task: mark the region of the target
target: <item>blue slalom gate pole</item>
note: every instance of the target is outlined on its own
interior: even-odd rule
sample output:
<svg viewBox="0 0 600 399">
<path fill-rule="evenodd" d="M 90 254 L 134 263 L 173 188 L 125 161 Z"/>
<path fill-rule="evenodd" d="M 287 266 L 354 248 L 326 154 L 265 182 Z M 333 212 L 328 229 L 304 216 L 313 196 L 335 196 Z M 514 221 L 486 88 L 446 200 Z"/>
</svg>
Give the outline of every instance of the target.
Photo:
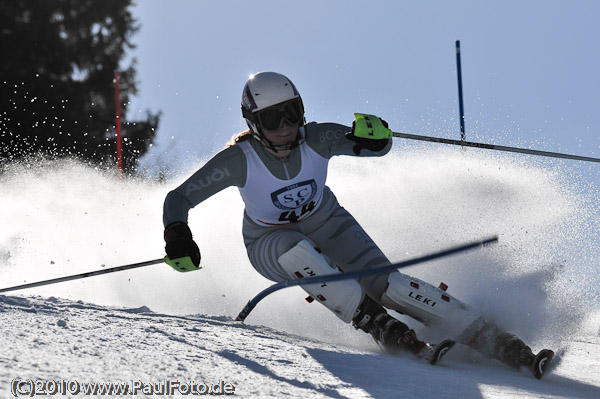
<svg viewBox="0 0 600 399">
<path fill-rule="evenodd" d="M 262 299 L 274 292 L 288 287 L 330 282 L 351 279 L 355 279 L 367 276 L 391 272 L 398 269 L 433 260 L 485 246 L 497 242 L 499 237 L 495 236 L 489 238 L 454 247 L 409 260 L 377 268 L 361 270 L 353 272 L 332 274 L 328 275 L 286 280 L 275 284 L 263 290 L 246 304 L 235 320 L 243 322 L 250 313 Z"/>
<path fill-rule="evenodd" d="M 459 107 L 460 127 L 461 135 L 461 139 L 463 142 L 466 138 L 465 127 L 465 121 L 463 101 L 462 78 L 461 65 L 460 42 L 458 39 L 456 42 L 456 53 L 457 73 L 458 85 Z"/>
</svg>

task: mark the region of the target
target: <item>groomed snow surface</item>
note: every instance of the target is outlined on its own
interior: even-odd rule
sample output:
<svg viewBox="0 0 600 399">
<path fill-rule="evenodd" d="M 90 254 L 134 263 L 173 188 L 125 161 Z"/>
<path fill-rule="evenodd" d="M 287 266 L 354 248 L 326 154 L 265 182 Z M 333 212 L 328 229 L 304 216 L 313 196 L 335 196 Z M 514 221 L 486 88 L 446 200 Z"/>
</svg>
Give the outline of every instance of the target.
<svg viewBox="0 0 600 399">
<path fill-rule="evenodd" d="M 561 398 L 599 398 L 600 394 L 600 337 L 572 337 L 568 352 L 555 372 L 540 381 L 533 378 L 528 371 L 517 372 L 494 362 L 467 360 L 461 348 L 454 349 L 435 367 L 412 358 L 387 356 L 373 351 L 326 343 L 278 331 L 267 327 L 247 325 L 223 318 L 199 315 L 177 316 L 155 313 L 144 307 L 132 309 L 102 306 L 55 298 L 1 296 L 0 301 L 0 333 L 3 351 L 0 361 L 2 397 L 7 397 L 12 378 L 75 380 L 82 383 L 125 382 L 140 381 L 144 383 L 158 383 L 166 379 L 212 385 L 223 381 L 232 385 L 234 396 L 256 398 Z M 142 384 L 137 394 L 144 397 Z"/>
<path fill-rule="evenodd" d="M 540 382 L 526 370 L 515 371 L 458 345 L 435 367 L 408 356 L 392 357 L 381 353 L 369 336 L 341 322 L 321 305 L 304 302 L 305 293 L 296 287 L 280 291 L 265 298 L 242 324 L 232 320 L 250 299 L 269 284 L 249 265 L 241 237 L 242 204 L 236 189 L 225 190 L 191 211 L 189 223 L 202 252 L 203 270 L 180 274 L 163 264 L 0 295 L 0 398 L 11 397 L 12 379 L 51 380 L 67 383 L 123 383 L 138 384 L 137 397 L 150 397 L 147 384 L 195 382 L 194 391 L 215 384 L 241 398 L 600 398 L 600 303 L 598 296 L 600 257 L 598 187 L 588 184 L 586 174 L 597 171 L 565 163 L 467 150 L 398 145 L 389 156 L 372 160 L 346 158 L 332 159 L 328 185 L 392 261 L 399 261 L 496 234 L 501 238 L 498 245 L 402 270 L 435 285 L 442 281 L 449 285 L 449 293 L 479 309 L 492 320 L 524 339 L 536 352 L 546 346 L 561 354 L 557 368 Z M 167 192 L 179 184 L 191 170 L 165 185 L 117 178 L 73 162 L 15 165 L 0 176 L 0 288 L 159 258 L 163 255 L 161 205 Z M 441 331 L 430 331 L 413 320 L 398 315 L 420 335 L 434 341 L 445 338 Z M 83 391 L 62 397 L 87 397 Z"/>
</svg>

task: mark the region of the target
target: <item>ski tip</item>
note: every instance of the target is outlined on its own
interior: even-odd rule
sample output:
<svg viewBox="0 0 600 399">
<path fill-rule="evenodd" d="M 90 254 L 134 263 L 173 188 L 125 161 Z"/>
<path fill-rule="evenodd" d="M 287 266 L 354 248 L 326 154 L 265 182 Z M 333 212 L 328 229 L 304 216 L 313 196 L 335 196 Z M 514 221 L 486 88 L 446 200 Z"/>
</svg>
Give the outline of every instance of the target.
<svg viewBox="0 0 600 399">
<path fill-rule="evenodd" d="M 554 351 L 547 349 L 543 349 L 536 355 L 533 361 L 531 366 L 531 370 L 533 374 L 537 379 L 541 379 L 544 375 L 550 369 L 550 365 L 554 356 Z"/>
<path fill-rule="evenodd" d="M 454 346 L 456 342 L 452 340 L 448 339 L 441 342 L 435 346 L 434 352 L 430 362 L 431 365 L 435 365 L 438 361 L 444 357 L 450 349 Z"/>
</svg>

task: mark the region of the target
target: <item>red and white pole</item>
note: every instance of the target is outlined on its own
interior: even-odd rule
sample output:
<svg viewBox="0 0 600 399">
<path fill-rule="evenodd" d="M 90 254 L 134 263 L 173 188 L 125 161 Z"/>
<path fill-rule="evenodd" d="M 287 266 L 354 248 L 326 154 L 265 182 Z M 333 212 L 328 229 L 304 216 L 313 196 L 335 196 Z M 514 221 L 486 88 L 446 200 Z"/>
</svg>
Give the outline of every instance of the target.
<svg viewBox="0 0 600 399">
<path fill-rule="evenodd" d="M 115 72 L 115 87 L 116 109 L 116 126 L 117 136 L 116 140 L 117 146 L 117 162 L 119 178 L 123 177 L 122 176 L 122 156 L 121 133 L 121 125 L 120 110 L 119 87 L 119 73 L 117 69 Z"/>
</svg>

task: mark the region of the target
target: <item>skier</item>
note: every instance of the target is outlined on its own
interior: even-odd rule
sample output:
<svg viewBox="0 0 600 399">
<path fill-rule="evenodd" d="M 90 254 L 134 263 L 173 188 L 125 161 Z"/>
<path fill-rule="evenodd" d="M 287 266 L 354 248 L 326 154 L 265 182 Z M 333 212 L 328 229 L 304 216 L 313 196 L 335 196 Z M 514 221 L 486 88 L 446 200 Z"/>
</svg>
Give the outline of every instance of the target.
<svg viewBox="0 0 600 399">
<path fill-rule="evenodd" d="M 244 86 L 241 108 L 249 129 L 239 135 L 180 186 L 167 195 L 164 205 L 164 235 L 168 263 L 179 271 L 199 269 L 201 255 L 187 222 L 188 210 L 230 185 L 238 187 L 245 205 L 243 224 L 243 238 L 251 264 L 264 277 L 275 282 L 302 277 L 347 272 L 384 266 L 391 263 L 350 213 L 339 204 L 335 196 L 325 184 L 329 159 L 338 155 L 365 157 L 384 156 L 392 147 L 392 133 L 385 121 L 373 115 L 357 114 L 351 128 L 335 123 L 306 123 L 302 98 L 293 83 L 286 76 L 273 72 L 262 72 L 251 77 Z M 332 311 L 342 320 L 371 335 L 386 352 L 408 351 L 433 363 L 443 354 L 435 350 L 435 346 L 417 338 L 415 331 L 388 313 L 386 308 L 408 315 L 432 327 L 458 329 L 457 340 L 491 357 L 517 368 L 523 366 L 534 367 L 536 359 L 530 348 L 514 335 L 503 332 L 442 289 L 398 272 L 326 284 L 303 286 L 309 295 Z"/>
</svg>

